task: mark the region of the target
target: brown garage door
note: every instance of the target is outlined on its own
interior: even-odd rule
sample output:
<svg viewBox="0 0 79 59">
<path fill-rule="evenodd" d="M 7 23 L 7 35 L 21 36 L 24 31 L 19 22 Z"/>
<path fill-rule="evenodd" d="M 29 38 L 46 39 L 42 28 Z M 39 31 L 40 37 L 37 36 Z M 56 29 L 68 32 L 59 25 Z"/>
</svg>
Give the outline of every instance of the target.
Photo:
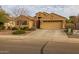
<svg viewBox="0 0 79 59">
<path fill-rule="evenodd" d="M 45 21 L 47 22 L 43 22 L 40 24 L 40 28 L 43 29 L 61 29 L 62 27 L 62 22 L 60 21 L 49 22 Z"/>
</svg>

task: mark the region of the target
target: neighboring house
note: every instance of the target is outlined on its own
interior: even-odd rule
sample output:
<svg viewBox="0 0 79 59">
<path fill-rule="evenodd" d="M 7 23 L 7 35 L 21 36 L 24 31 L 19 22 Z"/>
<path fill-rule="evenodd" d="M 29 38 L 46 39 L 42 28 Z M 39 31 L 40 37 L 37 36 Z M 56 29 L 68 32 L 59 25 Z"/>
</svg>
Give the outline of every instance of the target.
<svg viewBox="0 0 79 59">
<path fill-rule="evenodd" d="M 65 27 L 66 21 L 65 23 L 66 18 L 57 14 L 53 13 L 49 13 L 51 14 L 44 12 L 40 12 L 36 13 L 36 17 L 35 15 L 37 21 L 36 22 L 36 26 L 37 28 L 46 29 L 64 29 Z"/>
<path fill-rule="evenodd" d="M 74 25 L 74 29 L 79 30 L 79 16 L 71 16 L 73 21 L 73 25 L 74 23 L 73 27 Z"/>
<path fill-rule="evenodd" d="M 5 29 L 13 29 L 11 28 L 15 27 L 16 24 L 14 18 L 9 16 L 7 16 L 8 21 L 5 23 L 4 22 Z"/>
<path fill-rule="evenodd" d="M 28 27 L 30 30 L 34 25 L 34 21 L 33 17 L 23 15 L 19 15 L 21 16 L 16 17 L 15 21 L 16 19 L 15 23 L 16 21 L 16 27 Z"/>
<path fill-rule="evenodd" d="M 79 30 L 79 16 L 76 16 L 74 20 L 75 24 L 74 22 L 75 26 L 75 29 L 78 30 Z"/>
</svg>

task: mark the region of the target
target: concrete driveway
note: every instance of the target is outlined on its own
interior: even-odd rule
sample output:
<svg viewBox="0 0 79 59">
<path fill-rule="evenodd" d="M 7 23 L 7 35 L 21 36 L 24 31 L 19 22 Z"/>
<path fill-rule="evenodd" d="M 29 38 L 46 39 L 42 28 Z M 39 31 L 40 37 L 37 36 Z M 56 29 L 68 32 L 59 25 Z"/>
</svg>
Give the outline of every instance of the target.
<svg viewBox="0 0 79 59">
<path fill-rule="evenodd" d="M 73 53 L 79 53 L 79 40 L 76 40 L 75 42 L 75 39 L 69 39 L 65 33 L 64 34 L 63 30 L 43 30 L 39 29 L 41 30 L 37 30 L 26 35 L 21 35 L 23 36 L 19 35 L 21 36 L 15 35 L 0 35 L 0 53 L 32 53 L 30 54 L 34 53 L 32 54 L 37 53 L 70 53 L 68 52 Z M 74 45 L 73 43 L 74 42 Z"/>
<path fill-rule="evenodd" d="M 48 40 L 52 39 L 52 41 L 55 37 L 55 39 L 58 38 L 67 38 L 67 37 L 66 33 L 62 30 L 37 30 L 27 35 L 28 38 L 39 39 Z"/>
</svg>

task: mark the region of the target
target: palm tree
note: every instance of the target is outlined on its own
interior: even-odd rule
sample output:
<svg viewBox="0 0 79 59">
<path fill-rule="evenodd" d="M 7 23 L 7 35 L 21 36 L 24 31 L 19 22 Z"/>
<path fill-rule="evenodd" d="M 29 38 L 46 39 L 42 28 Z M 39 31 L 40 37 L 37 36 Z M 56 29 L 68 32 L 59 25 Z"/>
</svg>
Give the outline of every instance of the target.
<svg viewBox="0 0 79 59">
<path fill-rule="evenodd" d="M 73 33 L 74 23 L 73 16 L 70 16 L 69 19 L 66 20 L 67 25 L 66 23 L 66 25 L 68 34 L 72 34 Z"/>
<path fill-rule="evenodd" d="M 73 17 L 75 16 L 70 16 L 69 19 L 66 20 L 67 26 L 73 28 L 74 26 L 74 21 Z"/>
</svg>

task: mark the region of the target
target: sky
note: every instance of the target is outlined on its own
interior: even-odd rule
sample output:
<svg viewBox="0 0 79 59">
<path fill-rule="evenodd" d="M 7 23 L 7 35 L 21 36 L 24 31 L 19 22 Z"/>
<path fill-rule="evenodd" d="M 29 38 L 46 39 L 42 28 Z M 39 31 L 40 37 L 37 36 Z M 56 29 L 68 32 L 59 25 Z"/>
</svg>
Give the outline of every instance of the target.
<svg viewBox="0 0 79 59">
<path fill-rule="evenodd" d="M 31 16 L 35 16 L 35 13 L 42 11 L 43 12 L 54 13 L 64 16 L 64 17 L 75 16 L 79 14 L 79 5 L 2 5 L 2 8 L 7 12 L 12 15 L 13 15 L 12 10 L 15 8 L 21 7 L 26 9 L 24 10 L 27 10 L 29 15 Z"/>
</svg>

